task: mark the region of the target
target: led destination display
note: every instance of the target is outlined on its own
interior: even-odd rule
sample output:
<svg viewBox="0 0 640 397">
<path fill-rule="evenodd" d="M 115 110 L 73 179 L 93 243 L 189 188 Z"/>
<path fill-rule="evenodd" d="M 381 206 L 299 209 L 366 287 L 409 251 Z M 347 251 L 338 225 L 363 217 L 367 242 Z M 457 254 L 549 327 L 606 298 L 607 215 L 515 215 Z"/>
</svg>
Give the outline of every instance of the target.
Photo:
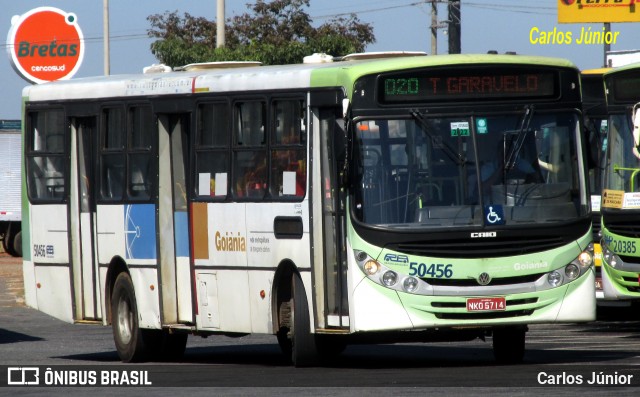
<svg viewBox="0 0 640 397">
<path fill-rule="evenodd" d="M 416 102 L 427 102 L 484 98 L 501 99 L 525 97 L 530 98 L 554 97 L 557 93 L 557 77 L 555 73 L 537 70 L 507 69 L 498 70 L 489 69 L 470 70 L 425 70 L 386 75 L 380 76 L 378 83 L 378 97 L 380 102 L 385 103 Z"/>
</svg>

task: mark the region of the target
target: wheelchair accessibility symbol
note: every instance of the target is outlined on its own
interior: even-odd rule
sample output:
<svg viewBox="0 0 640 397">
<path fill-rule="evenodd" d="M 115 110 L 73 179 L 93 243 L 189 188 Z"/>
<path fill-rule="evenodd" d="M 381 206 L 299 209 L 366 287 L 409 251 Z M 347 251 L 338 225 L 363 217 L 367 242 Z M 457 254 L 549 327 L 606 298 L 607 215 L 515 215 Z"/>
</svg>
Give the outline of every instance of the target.
<svg viewBox="0 0 640 397">
<path fill-rule="evenodd" d="M 502 205 L 491 205 L 484 207 L 484 213 L 485 219 L 489 225 L 501 225 L 505 223 L 504 218 L 504 214 Z"/>
</svg>

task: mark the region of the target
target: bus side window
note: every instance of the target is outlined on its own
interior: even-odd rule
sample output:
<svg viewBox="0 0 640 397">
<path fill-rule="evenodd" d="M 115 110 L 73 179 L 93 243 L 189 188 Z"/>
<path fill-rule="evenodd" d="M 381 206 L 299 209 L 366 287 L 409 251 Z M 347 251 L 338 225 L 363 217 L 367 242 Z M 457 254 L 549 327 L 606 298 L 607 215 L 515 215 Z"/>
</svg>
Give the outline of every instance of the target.
<svg viewBox="0 0 640 397">
<path fill-rule="evenodd" d="M 197 110 L 196 163 L 195 183 L 193 185 L 196 189 L 195 193 L 196 197 L 204 199 L 210 198 L 221 199 L 226 199 L 228 193 L 229 175 L 229 156 L 230 126 L 229 107 L 227 102 L 200 103 Z"/>
<path fill-rule="evenodd" d="M 304 197 L 306 188 L 306 131 L 305 102 L 301 100 L 278 100 L 273 102 L 273 133 L 271 141 L 271 158 L 270 193 L 273 198 L 299 198 Z"/>
<path fill-rule="evenodd" d="M 152 171 L 151 151 L 154 134 L 154 129 L 155 125 L 152 111 L 150 106 L 134 106 L 129 109 L 128 131 L 127 135 L 129 139 L 127 151 L 128 153 L 128 190 L 128 194 L 132 199 L 141 200 L 148 200 L 151 196 L 151 184 L 153 172 Z"/>
<path fill-rule="evenodd" d="M 60 110 L 44 110 L 37 112 L 31 113 L 29 117 L 31 133 L 29 137 L 27 156 L 28 156 L 27 166 L 29 193 L 30 199 L 41 200 L 49 200 L 62 201 L 65 196 L 65 189 L 66 169 L 64 159 L 65 130 L 64 117 L 64 112 Z"/>
<path fill-rule="evenodd" d="M 125 151 L 126 147 L 125 132 L 125 117 L 124 108 L 119 107 L 112 107 L 104 108 L 102 112 L 101 134 L 100 157 L 100 190 L 102 198 L 109 201 L 120 200 L 123 198 L 123 186 L 125 182 Z"/>
<path fill-rule="evenodd" d="M 249 101 L 245 102 L 238 102 L 235 106 L 234 119 L 236 141 L 234 142 L 233 161 L 233 187 L 235 197 L 255 199 L 264 199 L 267 189 L 267 171 L 265 129 L 266 103 L 262 101 Z"/>
</svg>

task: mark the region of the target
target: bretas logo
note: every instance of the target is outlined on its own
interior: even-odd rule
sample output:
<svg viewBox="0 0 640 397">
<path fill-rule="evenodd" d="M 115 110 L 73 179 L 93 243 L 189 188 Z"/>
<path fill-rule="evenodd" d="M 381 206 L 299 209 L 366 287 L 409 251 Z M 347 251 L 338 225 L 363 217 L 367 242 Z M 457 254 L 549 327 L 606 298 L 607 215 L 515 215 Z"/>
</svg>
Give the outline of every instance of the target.
<svg viewBox="0 0 640 397">
<path fill-rule="evenodd" d="M 77 22 L 77 16 L 52 7 L 40 7 L 31 10 L 22 15 L 17 15 L 13 17 L 7 40 L 7 47 L 13 68 L 25 79 L 33 83 L 40 83 L 71 78 L 78 70 L 82 62 L 84 54 L 84 40 L 82 32 Z"/>
</svg>

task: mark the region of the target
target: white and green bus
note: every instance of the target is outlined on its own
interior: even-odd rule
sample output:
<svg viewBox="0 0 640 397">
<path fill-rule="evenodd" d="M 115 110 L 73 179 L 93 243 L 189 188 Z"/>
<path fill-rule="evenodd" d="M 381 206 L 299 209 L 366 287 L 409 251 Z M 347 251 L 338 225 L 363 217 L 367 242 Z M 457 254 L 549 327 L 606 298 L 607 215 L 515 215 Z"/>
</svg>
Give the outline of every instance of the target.
<svg viewBox="0 0 640 397">
<path fill-rule="evenodd" d="M 28 305 L 67 322 L 112 325 L 117 352 L 124 362 L 176 357 L 184 352 L 187 336 L 272 334 L 296 366 L 312 365 L 351 344 L 472 340 L 492 336 L 494 355 L 501 363 L 522 361 L 528 324 L 583 322 L 596 318 L 590 207 L 581 112 L 580 72 L 566 60 L 512 55 L 405 56 L 380 59 L 370 55 L 336 58 L 317 56 L 300 65 L 258 66 L 251 64 L 194 65 L 172 72 L 77 79 L 27 87 L 24 91 L 24 190 L 23 227 L 25 294 Z"/>
<path fill-rule="evenodd" d="M 640 62 L 614 69 L 604 74 L 604 80 L 609 118 L 609 131 L 605 162 L 602 205 L 602 280 L 605 299 L 629 303 L 640 302 L 640 113 Z"/>
</svg>

